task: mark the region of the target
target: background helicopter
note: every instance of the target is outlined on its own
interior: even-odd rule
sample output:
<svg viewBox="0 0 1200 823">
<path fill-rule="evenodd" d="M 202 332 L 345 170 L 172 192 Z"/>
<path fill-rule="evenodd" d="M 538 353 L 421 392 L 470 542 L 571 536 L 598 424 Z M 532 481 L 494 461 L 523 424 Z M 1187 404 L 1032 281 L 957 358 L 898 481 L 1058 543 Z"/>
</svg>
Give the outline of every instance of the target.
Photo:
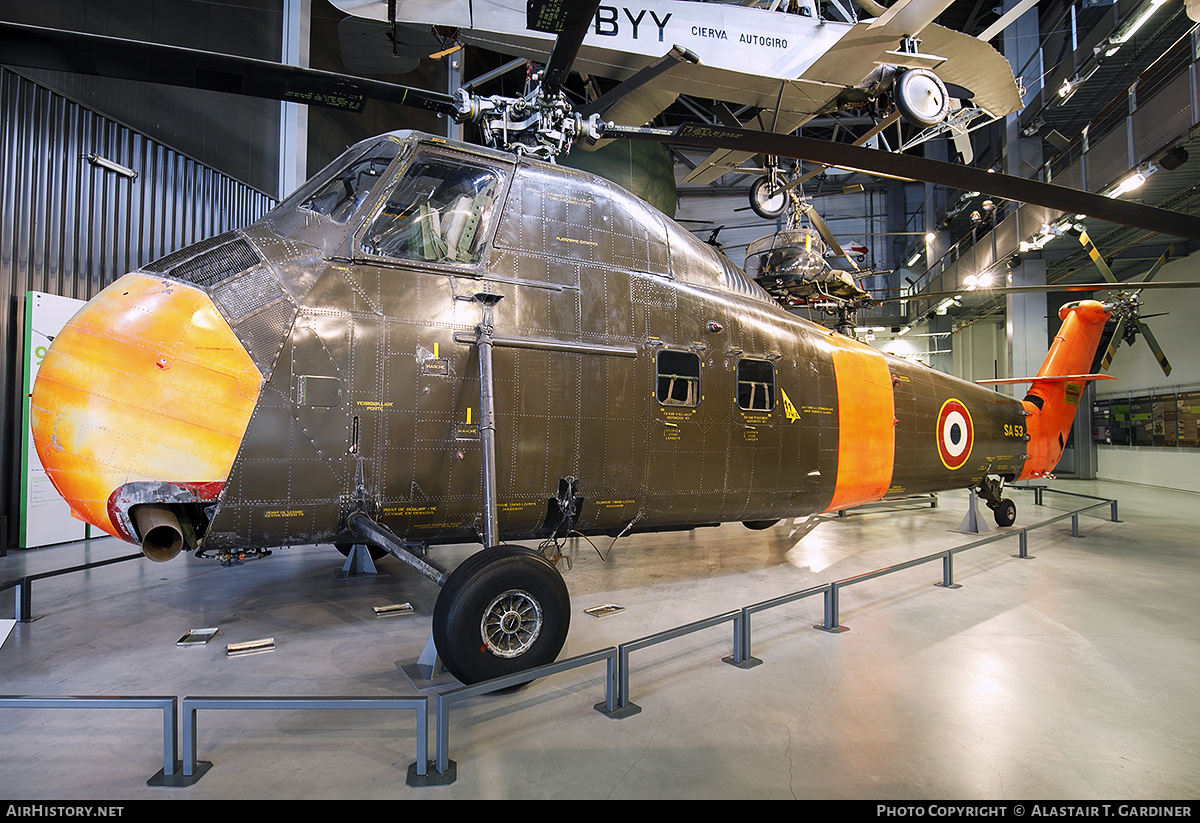
<svg viewBox="0 0 1200 823">
<path fill-rule="evenodd" d="M 569 618 L 561 577 L 534 553 L 498 548 L 506 537 L 690 527 L 729 518 L 759 525 L 775 517 L 872 501 L 891 490 L 983 485 L 984 476 L 1030 477 L 1053 468 L 1070 386 L 1087 367 L 1052 357 L 1037 384 L 1047 428 L 1025 441 L 1029 407 L 894 360 L 781 313 L 738 269 L 624 194 L 589 177 L 528 161 L 528 155 L 581 138 L 630 137 L 720 146 L 754 142 L 744 131 L 617 129 L 569 110 L 558 93 L 573 50 L 595 11 L 571 9 L 562 20 L 562 36 L 535 91 L 519 101 L 381 90 L 479 123 L 483 133 L 509 138 L 504 154 L 407 134 L 361 145 L 305 187 L 270 220 L 155 261 L 112 287 L 57 339 L 33 393 L 41 414 L 39 452 L 78 511 L 161 557 L 181 550 L 363 540 L 385 549 L 444 585 L 434 617 L 434 640 L 453 674 L 474 681 L 537 664 L 558 654 Z M 98 386 L 125 391 L 133 368 L 146 385 L 198 391 L 191 368 L 220 378 L 203 408 L 211 430 L 219 409 L 229 415 L 216 446 L 173 437 L 161 405 L 149 407 L 152 417 L 105 428 L 141 450 L 156 441 L 165 462 L 135 462 L 118 485 L 63 463 L 103 435 L 50 387 L 88 329 L 129 349 L 117 352 L 118 384 L 102 373 L 60 381 L 94 401 Z M 427 560 L 428 544 L 478 535 L 487 549 L 447 574 Z M 1131 220 L 1179 221 L 1174 213 L 1117 203 L 1106 208 Z M 1091 329 L 1107 310 L 1091 302 L 1067 313 L 1075 326 Z M 196 468 L 200 455 L 229 458 L 206 476 Z M 606 425 L 605 438 L 580 437 L 583 422 Z M 186 339 L 199 315 L 214 338 Z M 597 254 L 595 248 L 615 235 L 628 245 Z M 1011 522 L 1012 504 L 996 496 L 997 515 Z M 386 284 L 413 277 L 414 296 Z M 499 384 L 492 365 L 492 348 L 503 349 Z M 763 146 L 808 146 L 772 135 Z M 621 445 L 615 458 L 594 451 L 609 442 Z M 731 402 L 721 406 L 704 395 L 724 390 Z M 547 417 L 542 402 L 573 411 Z M 150 316 L 164 328 L 132 328 Z M 518 364 L 531 381 L 511 384 Z M 995 186 L 1028 186 L 996 175 Z M 605 401 L 587 414 L 583 397 Z M 69 490 L 80 479 L 98 489 Z"/>
</svg>

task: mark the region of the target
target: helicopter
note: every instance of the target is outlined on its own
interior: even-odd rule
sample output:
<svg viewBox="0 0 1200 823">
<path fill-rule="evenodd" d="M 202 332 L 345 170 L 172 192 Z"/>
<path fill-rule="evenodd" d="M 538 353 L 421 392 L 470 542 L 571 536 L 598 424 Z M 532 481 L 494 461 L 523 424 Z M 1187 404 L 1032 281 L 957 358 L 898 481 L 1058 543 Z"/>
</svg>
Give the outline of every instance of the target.
<svg viewBox="0 0 1200 823">
<path fill-rule="evenodd" d="M 771 149 L 794 148 L 797 138 L 746 131 L 622 129 L 570 111 L 557 89 L 595 9 L 565 9 L 559 39 L 533 94 L 513 101 L 404 91 L 408 99 L 475 121 L 512 142 L 489 148 L 402 129 L 354 145 L 259 221 L 152 260 L 110 284 L 66 324 L 44 358 L 30 398 L 34 443 L 48 476 L 77 516 L 163 562 L 184 551 L 211 557 L 292 545 L 366 546 L 391 555 L 439 585 L 431 636 L 444 668 L 464 684 L 485 681 L 554 661 L 570 629 L 570 595 L 563 576 L 544 554 L 517 544 L 563 537 L 690 529 L 729 521 L 765 529 L 782 518 L 842 509 L 896 494 L 975 488 L 1005 526 L 1017 517 L 1003 483 L 1048 475 L 1060 457 L 1084 382 L 1106 320 L 1122 310 L 1119 303 L 1082 300 L 1062 308 L 1063 327 L 1023 401 L 886 354 L 791 314 L 719 251 L 614 183 L 540 159 L 541 149 L 591 136 L 697 142 L 719 148 L 768 139 Z M 1107 212 L 1134 221 L 1188 225 L 1186 215 L 1111 200 Z M 449 571 L 435 561 L 437 546 L 476 541 L 482 548 Z M 990 174 L 995 186 L 1043 190 Z"/>
</svg>

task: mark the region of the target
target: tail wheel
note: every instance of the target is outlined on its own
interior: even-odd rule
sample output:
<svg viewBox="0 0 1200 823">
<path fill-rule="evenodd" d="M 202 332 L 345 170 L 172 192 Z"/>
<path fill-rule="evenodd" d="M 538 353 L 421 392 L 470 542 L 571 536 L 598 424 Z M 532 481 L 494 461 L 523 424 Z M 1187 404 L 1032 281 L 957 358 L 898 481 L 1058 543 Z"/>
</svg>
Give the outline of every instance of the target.
<svg viewBox="0 0 1200 823">
<path fill-rule="evenodd" d="M 757 215 L 765 219 L 775 219 L 783 215 L 789 203 L 789 197 L 787 193 L 781 191 L 771 194 L 772 190 L 782 183 L 769 175 L 764 175 L 752 183 L 749 195 L 750 206 Z"/>
<path fill-rule="evenodd" d="M 433 614 L 433 639 L 444 668 L 465 684 L 480 682 L 553 662 L 564 646 L 570 619 L 569 593 L 559 571 L 542 555 L 519 546 L 498 546 L 472 554 L 449 575 L 438 597 Z"/>
<path fill-rule="evenodd" d="M 993 508 L 994 519 L 999 526 L 1004 527 L 1012 526 L 1015 522 L 1017 514 L 1015 503 L 1011 500 L 1006 498 L 999 501 Z"/>
</svg>

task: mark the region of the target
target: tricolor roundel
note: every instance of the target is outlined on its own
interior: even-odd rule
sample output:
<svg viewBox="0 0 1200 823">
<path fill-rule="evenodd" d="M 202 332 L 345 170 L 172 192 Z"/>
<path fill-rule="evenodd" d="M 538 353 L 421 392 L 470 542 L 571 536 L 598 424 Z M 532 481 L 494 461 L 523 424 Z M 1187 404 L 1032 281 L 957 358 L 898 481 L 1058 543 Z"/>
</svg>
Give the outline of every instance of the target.
<svg viewBox="0 0 1200 823">
<path fill-rule="evenodd" d="M 969 411 L 961 401 L 952 398 L 946 401 L 940 409 L 937 422 L 936 433 L 938 450 L 941 461 L 948 468 L 954 470 L 962 467 L 968 459 L 972 449 L 974 437 L 972 419 Z"/>
</svg>

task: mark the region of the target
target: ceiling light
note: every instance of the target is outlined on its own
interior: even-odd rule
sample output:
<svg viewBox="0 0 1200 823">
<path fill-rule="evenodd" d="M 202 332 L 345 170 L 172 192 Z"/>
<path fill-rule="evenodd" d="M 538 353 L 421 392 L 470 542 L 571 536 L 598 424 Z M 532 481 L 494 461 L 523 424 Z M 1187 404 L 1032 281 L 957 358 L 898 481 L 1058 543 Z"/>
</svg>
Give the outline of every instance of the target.
<svg viewBox="0 0 1200 823">
<path fill-rule="evenodd" d="M 1139 171 L 1134 171 L 1121 180 L 1111 191 L 1107 192 L 1107 196 L 1111 198 L 1116 198 L 1136 189 L 1145 183 L 1146 179 L 1146 175 Z"/>
</svg>

